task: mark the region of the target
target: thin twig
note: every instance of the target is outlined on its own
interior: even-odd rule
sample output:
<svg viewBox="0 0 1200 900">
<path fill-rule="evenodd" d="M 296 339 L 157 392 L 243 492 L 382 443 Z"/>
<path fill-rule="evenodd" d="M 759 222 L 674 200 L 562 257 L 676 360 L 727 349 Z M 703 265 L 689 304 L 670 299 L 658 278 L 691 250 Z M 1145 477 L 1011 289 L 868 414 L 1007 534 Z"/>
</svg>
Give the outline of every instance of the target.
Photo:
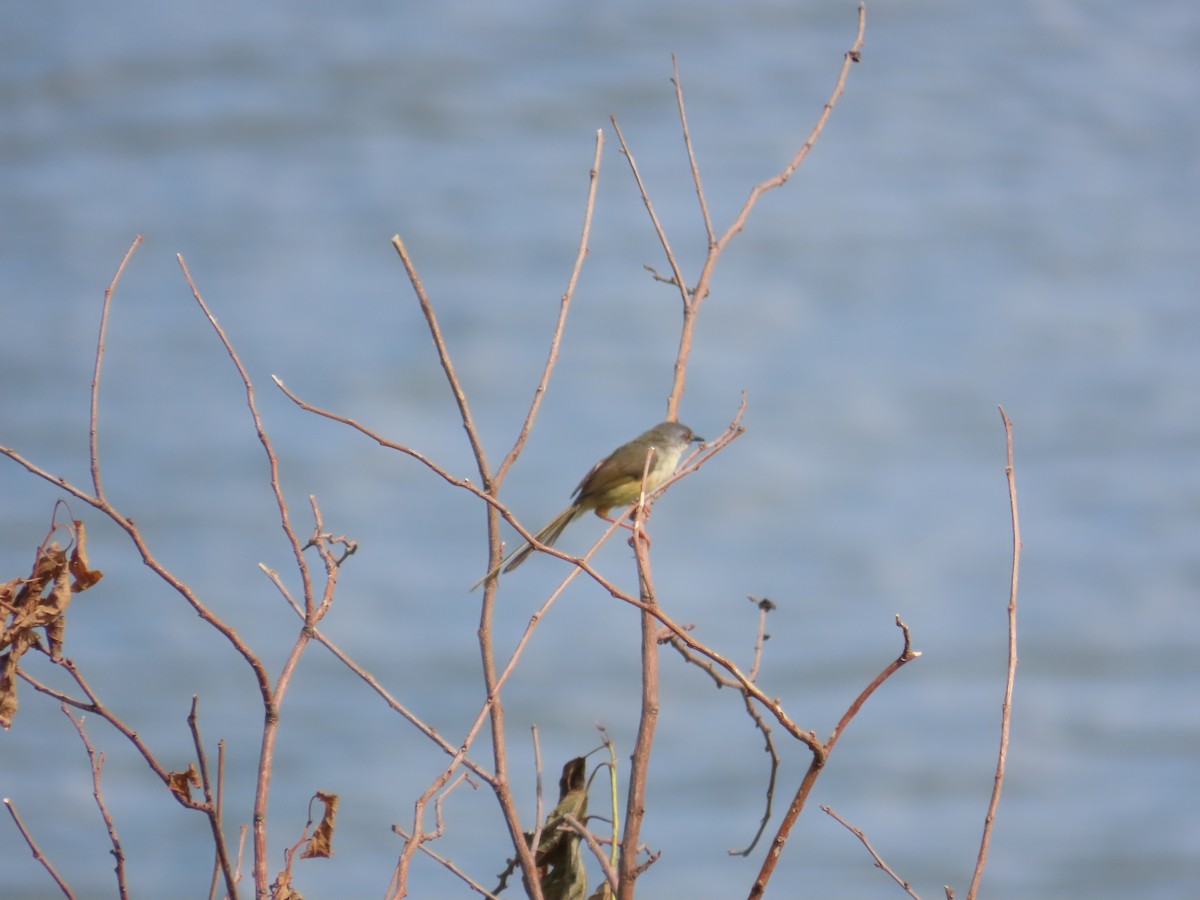
<svg viewBox="0 0 1200 900">
<path fill-rule="evenodd" d="M 176 258 L 195 301 L 205 316 L 233 364 L 242 382 L 246 395 L 247 406 L 259 441 L 262 446 L 268 462 L 271 487 L 279 514 L 281 526 L 292 550 L 298 571 L 302 579 L 307 608 L 311 609 L 313 593 L 309 568 L 303 554 L 303 547 L 291 523 L 289 507 L 283 494 L 279 476 L 279 462 L 257 406 L 254 386 L 248 372 L 228 337 L 202 296 L 190 273 L 182 254 L 177 254 Z"/>
<path fill-rule="evenodd" d="M 727 687 L 737 691 L 741 695 L 746 711 L 764 738 L 765 750 L 771 759 L 766 796 L 765 808 L 757 830 L 749 844 L 743 849 L 729 849 L 729 855 L 749 856 L 757 845 L 769 822 L 772 812 L 774 794 L 780 761 L 771 734 L 771 730 L 755 704 L 755 696 L 734 679 L 721 672 L 710 658 L 693 651 L 673 634 L 667 631 L 667 636 L 659 639 L 660 643 L 666 643 L 674 647 L 686 662 L 699 668 L 710 676 L 718 688 Z M 764 643 L 766 639 L 766 615 L 776 607 L 770 599 L 751 597 L 747 597 L 759 608 L 759 620 L 756 636 L 753 661 L 750 672 L 745 677 L 752 682 L 756 680 Z"/>
<path fill-rule="evenodd" d="M 828 814 L 856 836 L 873 858 L 875 866 L 885 872 L 915 900 L 920 900 L 919 896 L 911 887 L 908 881 L 901 878 L 884 861 L 871 844 L 862 830 L 852 825 L 839 815 L 830 806 L 820 805 L 821 810 Z"/>
<path fill-rule="evenodd" d="M 780 759 L 771 735 L 771 730 L 747 693 L 743 691 L 742 696 L 747 713 L 763 736 L 765 745 L 763 750 L 770 756 L 770 768 L 767 786 L 765 793 L 765 802 L 763 815 L 760 820 L 759 826 L 749 844 L 741 850 L 730 849 L 728 854 L 746 857 L 754 850 L 766 829 L 772 815 L 774 796 L 780 763 Z"/>
<path fill-rule="evenodd" d="M 589 252 L 590 233 L 593 219 L 604 140 L 603 132 L 597 129 L 594 156 L 589 173 L 589 183 L 581 231 L 575 257 L 565 290 L 560 299 L 559 313 L 552 331 L 547 358 L 524 421 L 513 446 L 501 462 L 487 486 L 497 488 L 519 456 L 523 449 L 538 412 L 558 357 L 560 342 L 573 296 L 586 258 Z M 487 473 L 481 472 L 481 477 L 487 478 Z"/>
<path fill-rule="evenodd" d="M 685 313 L 690 306 L 689 292 L 681 269 L 675 257 L 664 229 L 656 213 L 632 152 L 625 140 L 615 116 L 609 116 L 622 151 L 626 158 L 636 182 L 644 204 L 650 217 L 657 236 L 662 246 L 672 270 L 673 276 L 670 282 L 679 290 Z"/>
<path fill-rule="evenodd" d="M 475 428 L 464 390 L 458 378 L 435 312 L 411 257 L 401 237 L 397 233 L 390 241 L 400 257 L 426 321 L 442 367 L 458 407 L 461 419 L 482 473 L 489 471 L 486 461 L 486 454 Z"/>
<path fill-rule="evenodd" d="M 743 229 L 751 211 L 763 194 L 786 183 L 806 158 L 819 137 L 832 112 L 843 93 L 850 68 L 862 58 L 861 52 L 864 44 L 866 13 L 865 3 L 860 3 L 858 10 L 858 21 L 856 37 L 850 49 L 844 54 L 843 63 L 835 86 L 804 143 L 788 163 L 775 175 L 754 186 L 739 213 L 717 243 L 714 253 L 719 254 L 733 237 Z M 707 294 L 707 290 L 700 291 L 700 286 L 708 287 L 706 275 L 711 274 L 711 267 L 707 261 L 695 294 L 700 301 Z"/>
<path fill-rule="evenodd" d="M 623 593 L 604 580 L 605 585 L 616 598 L 647 611 L 686 647 L 712 661 L 731 675 L 739 689 L 743 690 L 769 711 L 789 734 L 807 745 L 814 753 L 823 758 L 824 750 L 820 741 L 811 731 L 805 732 L 787 715 L 778 699 L 768 697 L 735 663 L 693 637 L 686 629 L 675 622 L 657 606 L 651 608 L 637 599 Z"/>
<path fill-rule="evenodd" d="M 468 491 L 486 502 L 502 507 L 482 489 L 473 484 L 469 479 L 456 477 L 424 455 L 412 448 L 389 439 L 354 419 L 317 406 L 304 400 L 286 386 L 280 378 L 273 375 L 272 379 L 278 388 L 301 409 L 332 421 L 338 422 L 355 430 L 384 447 L 404 454 L 414 459 L 451 485 Z"/>
<path fill-rule="evenodd" d="M 480 605 L 478 641 L 487 698 L 483 711 L 489 717 L 495 775 L 491 783 L 501 809 L 531 900 L 541 900 L 542 894 L 535 856 L 537 844 L 531 848 L 526 840 L 509 782 L 504 709 L 500 695 L 502 686 L 515 666 L 540 617 L 532 618 L 503 672 L 498 673 L 493 635 L 497 580 L 488 579 Z M 487 519 L 490 566 L 499 560 L 503 553 L 499 533 L 498 511 L 515 524 L 515 519 L 498 505 L 497 495 L 505 476 L 523 449 L 557 359 L 559 344 L 571 301 L 588 248 L 604 136 L 597 130 L 593 162 L 589 174 L 589 186 L 580 238 L 575 260 L 562 298 L 545 365 L 524 423 L 515 441 L 495 475 L 490 472 L 479 441 L 469 421 L 465 421 L 473 445 L 476 449 L 476 460 L 487 495 Z M 547 610 L 562 590 L 551 595 L 542 608 Z M 473 726 L 471 740 L 482 722 L 480 717 Z M 534 828 L 541 828 L 540 814 Z M 464 754 L 470 742 L 463 742 Z M 521 527 L 517 529 L 530 538 Z"/>
<path fill-rule="evenodd" d="M 903 648 L 901 654 L 879 673 L 858 695 L 839 721 L 824 746 L 825 755 L 829 754 L 843 732 L 871 695 L 889 678 L 904 665 L 921 656 L 921 651 L 912 650 L 909 629 L 898 613 L 895 617 L 895 623 L 903 632 Z"/>
<path fill-rule="evenodd" d="M 242 876 L 245 846 L 248 832 L 248 825 L 242 824 L 239 829 L 238 851 L 235 872 L 235 879 L 240 882 Z"/>
<path fill-rule="evenodd" d="M 207 815 L 212 833 L 218 863 L 224 878 L 228 897 L 232 900 L 236 900 L 237 894 L 236 885 L 220 818 L 220 808 L 209 771 L 207 757 L 201 737 L 198 722 L 198 696 L 194 693 L 187 721 L 196 753 L 202 788 L 207 806 Z"/>
<path fill-rule="evenodd" d="M 676 100 L 682 134 L 696 191 L 710 250 L 715 244 L 716 238 L 704 191 L 688 124 L 677 57 L 673 52 L 671 56 L 673 73 L 672 80 L 675 90 Z"/>
<path fill-rule="evenodd" d="M 94 508 L 124 531 L 128 536 L 145 565 L 182 598 L 202 619 L 219 632 L 252 669 L 261 696 L 270 695 L 269 678 L 261 662 L 233 628 L 213 613 L 186 584 L 166 568 L 155 556 L 134 520 L 121 512 L 104 497 L 93 496 L 62 476 L 58 476 L 35 464 L 10 447 L 0 445 L 0 454 L 12 460 L 31 474 L 52 484 Z"/>
<path fill-rule="evenodd" d="M 94 438 L 97 422 L 95 410 L 107 319 L 107 307 L 112 295 L 106 292 L 105 308 L 97 341 L 97 364 L 93 375 L 91 433 L 89 462 L 96 491 L 94 496 L 62 476 L 56 475 L 37 465 L 10 447 L 0 445 L 0 454 L 12 460 L 31 474 L 52 484 L 94 508 L 124 531 L 130 539 L 145 565 L 180 596 L 202 619 L 219 632 L 246 661 L 253 671 L 262 697 L 268 697 L 270 692 L 268 676 L 260 661 L 232 627 L 215 615 L 186 584 L 169 571 L 154 555 L 134 520 L 117 509 L 100 490 L 100 467 L 97 444 Z M 132 251 L 140 241 L 140 237 L 134 241 L 116 275 L 121 274 Z M 109 285 L 109 291 L 115 290 L 117 277 Z"/>
<path fill-rule="evenodd" d="M 678 419 L 678 410 L 686 380 L 687 363 L 689 358 L 696 313 L 699 307 L 698 298 L 694 291 L 689 290 L 679 263 L 672 250 L 666 234 L 658 218 L 632 152 L 626 142 L 615 117 L 611 116 L 611 121 L 640 193 L 673 274 L 670 279 L 663 279 L 656 273 L 655 277 L 674 285 L 679 292 L 682 303 L 682 320 L 679 347 L 676 354 L 673 369 L 673 386 L 668 398 L 665 419 L 674 421 Z M 710 245 L 709 258 L 713 251 Z"/>
<path fill-rule="evenodd" d="M 769 598 L 760 598 L 748 595 L 748 600 L 756 605 L 759 611 L 759 621 L 754 650 L 753 661 L 748 676 L 752 680 L 757 680 L 758 671 L 760 666 L 765 642 L 769 637 L 766 632 L 766 616 L 777 607 Z"/>
<path fill-rule="evenodd" d="M 495 773 L 491 783 L 500 805 L 525 878 L 535 899 L 540 898 L 540 887 L 537 881 L 535 860 L 524 838 L 519 816 L 508 782 L 507 752 L 505 743 L 504 710 L 499 698 L 500 679 L 497 675 L 492 640 L 495 586 L 493 581 L 485 588 L 478 631 L 487 699 L 484 709 L 490 719 Z M 493 495 L 500 485 L 492 475 L 482 443 L 476 430 L 465 393 L 457 377 L 435 313 L 403 241 L 396 234 L 391 241 L 401 258 L 426 320 L 442 366 L 458 406 L 486 493 L 482 494 L 492 508 L 489 512 L 490 556 L 498 556 L 500 552 L 495 514 L 497 503 Z M 558 342 L 582 261 L 586 254 L 594 201 L 602 137 L 598 133 L 595 160 L 591 173 L 589 195 L 577 259 L 560 307 L 559 322 L 555 330 L 547 363 L 524 427 L 514 447 L 503 463 L 504 471 L 511 465 L 522 447 L 557 356 Z M 410 843 L 404 849 L 398 871 L 405 867 L 415 849 Z M 431 790 L 453 770 L 454 763 L 430 786 Z"/>
<path fill-rule="evenodd" d="M 64 658 L 56 663 L 68 673 L 88 698 L 86 702 L 70 696 L 36 679 L 23 669 L 18 670 L 18 675 L 36 690 L 64 704 L 101 717 L 131 743 L 162 783 L 169 788 L 171 784 L 171 775 L 161 764 L 141 737 L 101 701 L 70 659 Z M 173 790 L 172 794 L 179 803 L 187 808 L 202 812 L 207 812 L 205 804 L 191 799 Z"/>
<path fill-rule="evenodd" d="M 74 900 L 75 895 L 48 859 L 41 850 L 24 824 L 10 798 L 4 797 L 3 802 L 36 861 L 40 863 L 57 885 L 64 895 L 70 900 Z"/>
<path fill-rule="evenodd" d="M 449 767 L 414 803 L 413 829 L 409 832 L 396 825 L 392 825 L 393 832 L 404 838 L 405 843 L 385 895 L 388 900 L 406 896 L 408 871 L 412 858 L 418 849 L 428 850 L 425 846 L 428 842 L 440 839 L 444 831 L 442 812 L 442 801 L 469 777 L 463 771 L 451 780 L 454 769 Z M 432 799 L 435 818 L 435 830 L 431 832 L 425 831 L 422 824 L 424 813 Z M 463 880 L 474 887 L 476 883 L 455 869 Z"/>
<path fill-rule="evenodd" d="M 119 897 L 123 900 L 128 900 L 128 891 L 125 870 L 125 855 L 115 825 L 104 798 L 101 783 L 101 776 L 105 758 L 103 753 L 97 754 L 85 730 L 83 715 L 76 719 L 65 704 L 60 704 L 60 709 L 76 729 L 88 755 L 93 780 L 93 794 L 107 831 L 112 848 L 112 854 L 115 860 L 115 871 Z"/>
<path fill-rule="evenodd" d="M 253 861 L 256 896 L 266 896 L 269 884 L 266 830 L 267 811 L 275 748 L 280 720 L 279 709 L 293 674 L 310 639 L 310 631 L 302 628 L 294 642 L 272 689 L 268 681 L 260 682 L 260 696 L 265 711 L 259 755 L 252 820 Z M 280 483 L 278 460 L 258 410 L 252 380 L 235 349 L 199 291 L 181 253 L 176 256 L 193 297 L 206 317 L 242 380 L 248 406 L 259 441 L 267 457 L 270 483 L 279 513 L 281 526 L 290 546 L 303 586 L 307 625 L 313 624 L 319 617 L 314 598 L 311 575 L 302 545 L 291 523 L 290 511 Z"/>
<path fill-rule="evenodd" d="M 101 499 L 104 495 L 100 475 L 97 432 L 98 428 L 98 397 L 107 326 L 112 297 L 123 273 L 133 254 L 142 241 L 142 237 L 139 233 L 133 240 L 104 293 L 96 347 L 95 363 L 91 382 L 89 428 L 89 446 L 90 468 L 95 496 Z"/>
<path fill-rule="evenodd" d="M 451 744 L 432 727 L 425 722 L 402 703 L 383 686 L 374 675 L 357 663 L 318 627 L 313 627 L 313 638 L 328 650 L 340 661 L 371 688 L 389 707 L 399 714 L 448 755 L 455 756 L 460 748 Z M 468 757 L 464 757 L 462 763 L 474 774 L 490 784 L 493 779 L 493 775 Z M 260 567 L 281 592 L 286 590 L 280 580 L 278 573 L 261 564 Z M 304 614 L 298 607 L 293 607 L 299 616 Z"/>
<path fill-rule="evenodd" d="M 543 792 L 542 761 L 538 728 L 535 722 L 531 727 L 531 733 L 535 765 L 535 792 L 536 796 L 535 809 L 535 825 L 532 837 L 528 843 L 533 848 L 540 848 L 544 826 L 543 817 L 544 813 Z"/>
<path fill-rule="evenodd" d="M 489 900 L 500 900 L 502 899 L 485 888 L 471 877 L 453 862 L 430 848 L 423 842 L 419 842 L 418 849 L 422 852 L 440 864 L 470 887 L 474 891 Z M 394 826 L 393 829 L 396 833 L 407 841 L 412 841 L 412 836 L 404 830 Z M 390 892 L 387 896 L 394 896 Z"/>
<path fill-rule="evenodd" d="M 904 642 L 901 654 L 880 673 L 858 696 L 845 713 L 826 742 L 813 751 L 813 758 L 799 787 L 778 828 L 767 855 L 751 888 L 749 897 L 754 900 L 763 896 L 792 830 L 829 755 L 841 734 L 858 711 L 873 692 L 903 665 L 921 655 L 919 651 L 912 651 L 909 629 L 897 614 L 896 623 L 903 633 Z"/>
<path fill-rule="evenodd" d="M 225 742 L 222 738 L 217 745 L 218 751 L 217 775 L 214 808 L 214 814 L 217 822 L 221 823 L 223 819 L 224 780 L 225 764 Z M 214 858 L 214 862 L 210 885 L 209 900 L 214 900 L 223 870 L 220 855 L 216 854 Z M 233 877 L 236 884 L 239 876 L 236 869 Z M 239 851 L 238 868 L 240 868 L 241 845 Z M 244 826 L 241 831 L 243 841 L 245 836 Z"/>
<path fill-rule="evenodd" d="M 972 900 L 976 897 L 986 863 L 994 821 L 1004 782 L 1011 723 L 1011 709 L 1017 661 L 1016 624 L 1019 570 L 1022 545 L 1020 531 L 1013 453 L 1012 424 L 1001 405 L 999 410 L 1005 432 L 1006 458 L 1005 472 L 1008 486 L 1012 527 L 1012 559 L 1008 608 L 1008 650 L 1006 680 L 1003 698 L 999 749 L 992 791 L 986 815 L 976 864 L 966 898 Z"/>
<path fill-rule="evenodd" d="M 603 737 L 603 746 L 609 750 L 609 759 L 606 765 L 609 773 L 610 803 L 611 815 L 610 830 L 610 855 L 609 862 L 610 868 L 615 869 L 618 860 L 620 823 L 617 760 L 615 746 L 606 730 L 601 725 L 600 730 Z M 615 888 L 608 891 L 602 900 L 609 900 L 615 893 Z"/>
<path fill-rule="evenodd" d="M 594 834 L 572 813 L 565 813 L 562 817 L 562 821 L 578 834 L 585 841 L 600 864 L 607 883 L 613 892 L 618 891 L 618 878 L 617 873 Z"/>
<path fill-rule="evenodd" d="M 674 369 L 673 383 L 667 405 L 667 419 L 676 418 L 686 382 L 686 369 L 698 310 L 709 293 L 712 276 L 717 261 L 730 241 L 743 230 L 752 210 L 763 194 L 786 183 L 811 150 L 843 93 L 850 68 L 862 58 L 865 30 L 865 4 L 859 4 L 856 39 L 845 55 L 838 79 L 822 111 L 804 143 L 789 161 L 778 173 L 754 186 L 740 211 L 719 239 L 715 239 L 691 142 L 677 63 L 674 67 L 676 99 L 686 148 L 708 235 L 708 251 L 696 283 L 688 288 L 651 206 L 644 184 L 634 164 L 632 155 L 622 138 L 621 143 L 663 246 L 673 273 L 672 279 L 658 278 L 675 284 L 683 299 L 684 307 L 679 346 Z"/>
</svg>

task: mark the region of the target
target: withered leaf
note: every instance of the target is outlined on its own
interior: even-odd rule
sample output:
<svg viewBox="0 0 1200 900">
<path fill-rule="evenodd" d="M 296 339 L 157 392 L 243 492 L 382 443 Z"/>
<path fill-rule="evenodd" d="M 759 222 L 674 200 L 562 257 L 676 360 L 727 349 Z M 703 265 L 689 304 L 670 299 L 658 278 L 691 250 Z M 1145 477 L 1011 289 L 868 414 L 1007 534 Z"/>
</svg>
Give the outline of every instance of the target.
<svg viewBox="0 0 1200 900">
<path fill-rule="evenodd" d="M 191 788 L 200 786 L 200 778 L 194 763 L 189 763 L 188 769 L 183 772 L 173 771 L 169 773 L 169 789 L 177 796 L 188 801 L 192 800 L 191 793 Z"/>
<path fill-rule="evenodd" d="M 11 651 L 0 656 L 0 725 L 6 730 L 11 726 L 12 720 L 19 705 L 16 691 L 15 666 L 15 654 Z"/>
<path fill-rule="evenodd" d="M 0 607 L 3 607 L 3 612 L 6 615 L 13 610 L 13 602 L 17 589 L 24 583 L 24 579 L 14 579 L 8 582 L 0 584 Z"/>
<path fill-rule="evenodd" d="M 35 628 L 45 628 L 52 656 L 57 662 L 61 657 L 66 608 L 71 597 L 66 552 L 53 542 L 39 546 L 30 577 L 26 579 L 15 579 L 0 586 L 0 600 L 3 604 L 3 631 L 0 635 L 0 651 L 6 651 L 0 671 L 0 726 L 8 729 L 18 707 L 16 691 L 17 679 L 16 675 L 21 657 L 29 648 L 39 643 Z"/>
<path fill-rule="evenodd" d="M 73 592 L 79 592 L 87 589 L 94 585 L 104 576 L 100 570 L 93 570 L 89 568 L 86 552 L 86 526 L 82 520 L 74 520 L 75 532 L 75 546 L 72 552 L 69 563 L 69 569 L 75 580 L 71 588 Z"/>
<path fill-rule="evenodd" d="M 284 870 L 278 876 L 272 885 L 271 896 L 274 900 L 304 900 L 299 891 L 295 890 L 290 881 L 290 871 Z"/>
<path fill-rule="evenodd" d="M 57 571 L 50 594 L 42 601 L 43 616 L 48 616 L 45 625 L 45 629 L 50 649 L 51 658 L 56 662 L 62 660 L 62 649 L 65 637 L 65 612 L 72 595 L 68 574 L 68 569 L 64 566 Z"/>
<path fill-rule="evenodd" d="M 339 800 L 339 795 L 318 791 L 315 797 L 325 805 L 325 811 L 321 821 L 315 829 L 313 834 L 307 843 L 300 858 L 311 858 L 315 857 L 326 858 L 332 856 L 332 839 Z"/>
</svg>

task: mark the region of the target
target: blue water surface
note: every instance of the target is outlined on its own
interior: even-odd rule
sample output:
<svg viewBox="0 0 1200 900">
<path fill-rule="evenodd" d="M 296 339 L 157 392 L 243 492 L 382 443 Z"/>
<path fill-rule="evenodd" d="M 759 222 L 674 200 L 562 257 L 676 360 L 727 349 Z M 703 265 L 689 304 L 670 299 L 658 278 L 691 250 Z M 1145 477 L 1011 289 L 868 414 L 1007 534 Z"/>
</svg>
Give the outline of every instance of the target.
<svg viewBox="0 0 1200 900">
<path fill-rule="evenodd" d="M 703 435 L 719 435 L 746 394 L 745 436 L 655 506 L 654 576 L 666 611 L 748 669 L 758 620 L 746 594 L 775 600 L 759 682 L 805 728 L 827 736 L 854 696 L 900 651 L 899 612 L 923 654 L 873 696 L 840 741 L 783 855 L 770 896 L 897 896 L 854 837 L 815 808 L 826 803 L 864 830 L 891 866 L 927 897 L 969 884 L 995 767 L 1006 650 L 1011 536 L 1000 403 L 1012 418 L 1023 538 L 1018 667 L 1007 777 L 982 892 L 989 897 L 1190 898 L 1200 884 L 1200 399 L 1200 249 L 1197 245 L 1200 13 L 1182 0 L 941 3 L 872 4 L 863 59 L 813 152 L 786 187 L 765 196 L 719 263 L 696 330 L 681 418 Z M 463 740 L 482 703 L 474 581 L 486 568 L 484 507 L 412 459 L 294 407 L 269 379 L 421 452 L 456 477 L 478 479 L 458 415 L 391 237 L 402 234 L 432 300 L 493 465 L 507 452 L 533 393 L 578 242 L 597 129 L 606 140 L 588 256 L 537 427 L 502 496 L 530 528 L 553 516 L 595 458 L 663 417 L 679 332 L 679 296 L 643 269 L 669 270 L 608 118 L 615 113 L 688 279 L 696 279 L 706 246 L 669 80 L 674 52 L 715 227 L 726 228 L 753 186 L 786 164 L 823 108 L 856 27 L 853 2 L 354 3 L 119 3 L 7 5 L 0 16 L 0 443 L 88 489 L 88 398 L 102 294 L 135 234 L 144 236 L 115 293 L 108 329 L 98 439 L 108 497 L 140 526 L 155 556 L 247 640 L 277 679 L 299 626 L 260 564 L 301 590 L 238 375 L 184 282 L 179 253 L 251 376 L 297 530 L 307 539 L 315 495 L 328 531 L 358 540 L 323 629 L 453 745 Z M 195 694 L 211 762 L 224 739 L 227 828 L 249 821 L 262 712 L 247 664 L 146 568 L 122 531 L 74 499 L 104 580 L 72 603 L 67 655 L 171 769 L 195 756 L 185 719 Z M 295 882 L 307 897 L 383 896 L 417 799 L 447 760 L 320 646 L 302 658 L 284 703 L 270 808 L 270 871 L 299 837 L 315 790 L 341 795 L 333 859 L 296 864 Z M 738 698 L 667 650 L 643 841 L 662 856 L 640 884 L 647 897 L 745 896 L 768 844 L 740 858 L 762 815 L 768 760 Z M 602 723 L 625 761 L 637 730 L 640 637 L 636 612 L 580 580 L 542 621 L 505 693 L 512 783 L 528 826 L 534 821 L 534 724 L 551 796 L 562 762 L 597 745 Z M 22 683 L 17 721 L 0 739 L 0 787 L 77 896 L 115 896 L 113 865 L 79 737 L 54 703 Z M 120 736 L 88 716 L 134 896 L 207 896 L 213 855 L 205 821 L 179 808 Z M 444 802 L 445 836 L 431 846 L 490 889 L 509 851 L 495 799 L 479 784 L 459 786 Z M 61 491 L 0 459 L 0 582 L 26 575 Z M 495 638 L 505 657 L 566 564 L 538 557 L 501 583 Z M 0 856 L 5 898 L 48 897 L 53 886 L 6 817 Z M 421 855 L 410 872 L 411 897 L 467 896 L 464 884 Z M 808 756 L 774 728 L 782 760 L 770 835 Z M 618 538 L 599 552 L 596 565 L 632 590 L 631 554 Z M 581 552 L 601 530 L 592 518 L 568 531 L 563 548 Z M 61 676 L 30 656 L 29 670 L 65 688 Z M 490 767 L 486 727 L 472 755 Z"/>
</svg>

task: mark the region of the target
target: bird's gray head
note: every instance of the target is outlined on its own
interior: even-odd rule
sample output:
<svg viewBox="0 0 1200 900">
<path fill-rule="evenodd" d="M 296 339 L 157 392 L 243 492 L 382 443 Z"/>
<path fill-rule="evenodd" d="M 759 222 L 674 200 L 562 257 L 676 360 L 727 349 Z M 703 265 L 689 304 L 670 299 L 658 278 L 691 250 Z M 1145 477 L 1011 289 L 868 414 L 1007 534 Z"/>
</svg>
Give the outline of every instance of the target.
<svg viewBox="0 0 1200 900">
<path fill-rule="evenodd" d="M 665 421 L 656 426 L 648 433 L 647 437 L 653 435 L 652 439 L 660 441 L 673 449 L 677 446 L 681 452 L 691 442 L 700 442 L 705 439 L 698 436 L 687 426 L 679 422 Z"/>
<path fill-rule="evenodd" d="M 684 424 L 672 421 L 664 421 L 648 431 L 632 444 L 636 446 L 654 446 L 658 452 L 652 463 L 653 480 L 655 487 L 673 471 L 690 443 L 704 440 Z"/>
</svg>

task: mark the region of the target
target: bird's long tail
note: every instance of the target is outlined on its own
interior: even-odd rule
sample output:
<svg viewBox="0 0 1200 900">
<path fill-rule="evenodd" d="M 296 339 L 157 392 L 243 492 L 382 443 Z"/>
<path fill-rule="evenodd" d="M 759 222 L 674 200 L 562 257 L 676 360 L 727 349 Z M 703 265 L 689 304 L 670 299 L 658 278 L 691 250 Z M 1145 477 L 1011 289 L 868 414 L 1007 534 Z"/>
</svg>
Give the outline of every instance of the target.
<svg viewBox="0 0 1200 900">
<path fill-rule="evenodd" d="M 566 508 L 534 535 L 539 544 L 553 546 L 567 526 L 586 510 L 572 504 Z M 471 588 L 472 591 L 497 574 L 511 572 L 527 559 L 534 549 L 533 545 L 526 542 L 490 571 Z"/>
</svg>

